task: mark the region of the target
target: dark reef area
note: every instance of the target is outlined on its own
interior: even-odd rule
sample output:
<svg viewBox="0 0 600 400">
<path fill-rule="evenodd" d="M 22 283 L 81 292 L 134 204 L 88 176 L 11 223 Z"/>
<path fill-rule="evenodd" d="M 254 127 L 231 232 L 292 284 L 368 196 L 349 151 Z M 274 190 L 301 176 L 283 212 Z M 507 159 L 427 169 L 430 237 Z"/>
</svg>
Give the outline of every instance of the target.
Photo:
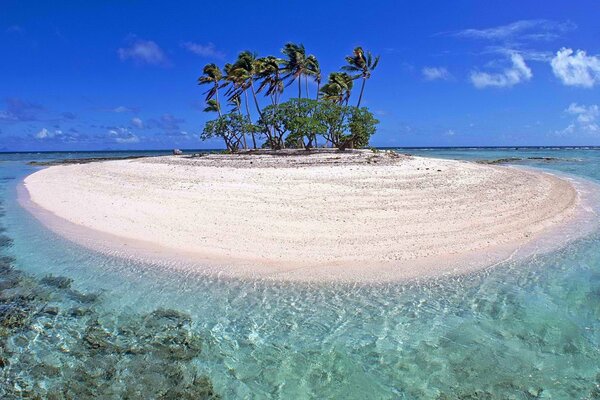
<svg viewBox="0 0 600 400">
<path fill-rule="evenodd" d="M 37 399 L 85 399 L 89 398 L 118 399 L 219 399 L 210 380 L 198 366 L 202 351 L 202 338 L 193 330 L 191 317 L 178 311 L 167 309 L 158 309 L 147 314 L 113 315 L 101 309 L 103 293 L 83 293 L 72 288 L 72 278 L 48 275 L 42 278 L 36 278 L 15 268 L 15 259 L 7 255 L 0 255 L 0 399 L 32 398 Z M 12 244 L 12 240 L 0 232 L 0 253 L 5 253 Z"/>
<path fill-rule="evenodd" d="M 127 160 L 143 158 L 149 156 L 127 156 L 123 157 L 101 157 L 79 158 L 72 158 L 60 159 L 45 161 L 32 161 L 28 162 L 28 165 L 37 166 L 49 166 L 62 165 L 81 164 L 85 164 L 95 162 L 109 161 L 116 160 Z"/>
</svg>

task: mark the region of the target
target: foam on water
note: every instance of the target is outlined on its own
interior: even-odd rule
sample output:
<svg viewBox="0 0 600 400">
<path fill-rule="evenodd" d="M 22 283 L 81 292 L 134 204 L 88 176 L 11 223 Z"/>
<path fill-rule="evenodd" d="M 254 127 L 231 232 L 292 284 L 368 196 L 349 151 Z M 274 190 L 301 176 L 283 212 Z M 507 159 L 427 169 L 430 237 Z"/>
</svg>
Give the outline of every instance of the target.
<svg viewBox="0 0 600 400">
<path fill-rule="evenodd" d="M 50 274 L 73 278 L 72 289 L 82 294 L 102 293 L 92 308 L 101 327 L 112 334 L 110 341 L 134 341 L 122 326 L 130 326 L 159 308 L 176 310 L 190 316 L 189 331 L 200 339 L 202 349 L 195 357 L 169 361 L 153 350 L 150 358 L 108 351 L 100 354 L 88 348 L 79 356 L 100 364 L 111 359 L 136 371 L 140 381 L 154 379 L 156 385 L 170 386 L 175 381 L 162 378 L 154 367 L 145 372 L 141 365 L 156 360 L 179 366 L 179 371 L 196 371 L 211 380 L 215 392 L 224 398 L 523 398 L 591 398 L 600 394 L 600 235 L 591 233 L 552 253 L 534 252 L 524 261 L 508 261 L 499 266 L 472 274 L 404 284 L 364 285 L 338 284 L 291 284 L 263 281 L 226 280 L 176 273 L 86 251 L 49 232 L 16 204 L 16 183 L 29 169 L 16 162 L 0 166 L 1 176 L 17 178 L 5 181 L 6 216 L 1 219 L 14 243 L 2 251 L 15 257 L 16 267 L 37 278 Z M 11 351 L 20 352 L 21 361 L 30 357 L 50 360 L 63 371 L 71 361 L 58 345 L 40 335 L 37 339 L 11 341 Z M 575 156 L 585 161 L 566 161 L 550 165 L 552 169 L 598 180 L 600 161 L 597 154 L 581 151 Z M 89 331 L 90 320 L 64 320 L 48 329 L 68 339 Z M 57 289 L 53 302 L 62 310 L 72 308 L 73 298 Z M 37 383 L 49 387 L 64 375 L 37 375 Z M 144 323 L 135 337 L 138 348 L 150 345 L 142 340 L 143 331 L 153 332 L 154 327 Z M 22 371 L 22 386 L 35 379 L 31 371 Z M 109 385 L 119 385 L 108 377 L 93 378 Z M 123 393 L 118 387 L 112 387 L 114 398 Z M 549 167 L 536 161 L 529 165 Z"/>
</svg>

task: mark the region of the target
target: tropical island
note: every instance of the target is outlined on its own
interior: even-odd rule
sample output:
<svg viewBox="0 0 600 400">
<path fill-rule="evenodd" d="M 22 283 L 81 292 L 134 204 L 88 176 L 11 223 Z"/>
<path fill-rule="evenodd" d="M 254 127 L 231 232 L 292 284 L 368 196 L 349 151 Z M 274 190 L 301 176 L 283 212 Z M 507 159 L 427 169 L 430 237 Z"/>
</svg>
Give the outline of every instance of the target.
<svg viewBox="0 0 600 400">
<path fill-rule="evenodd" d="M 177 399 L 186 400 L 299 399 L 387 400 L 600 399 L 600 81 L 599 2 L 448 1 L 314 2 L 267 2 L 55 1 L 5 0 L 0 19 L 1 72 L 0 101 L 0 399 Z"/>
<path fill-rule="evenodd" d="M 567 229 L 569 222 L 586 215 L 586 197 L 569 181 L 549 173 L 469 162 L 425 158 L 367 147 L 378 121 L 366 107 L 361 107 L 366 83 L 380 59 L 357 46 L 339 72 L 332 72 L 324 85 L 317 57 L 307 54 L 303 45 L 288 43 L 282 49 L 283 58 L 272 56 L 260 57 L 249 51 L 242 51 L 234 63 L 225 64 L 223 71 L 213 63 L 206 65 L 197 83 L 207 87 L 204 111 L 216 114 L 216 118 L 205 123 L 200 139 L 221 139 L 225 152 L 140 158 L 53 166 L 26 177 L 23 202 L 42 222 L 67 237 L 92 249 L 184 268 L 188 272 L 233 277 L 311 281 L 382 282 L 467 272 L 527 254 L 543 242 L 550 249 L 563 244 Z M 356 105 L 350 105 L 355 80 L 361 81 Z M 298 87 L 287 99 L 282 102 L 286 87 Z"/>
</svg>

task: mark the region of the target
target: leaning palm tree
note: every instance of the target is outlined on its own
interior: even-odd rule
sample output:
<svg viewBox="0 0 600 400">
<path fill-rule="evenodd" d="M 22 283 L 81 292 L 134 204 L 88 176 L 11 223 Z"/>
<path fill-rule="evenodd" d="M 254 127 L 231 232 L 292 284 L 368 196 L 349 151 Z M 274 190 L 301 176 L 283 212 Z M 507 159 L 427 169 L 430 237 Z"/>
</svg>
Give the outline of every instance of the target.
<svg viewBox="0 0 600 400">
<path fill-rule="evenodd" d="M 262 112 L 259 105 L 254 84 L 260 64 L 259 59 L 257 59 L 256 54 L 249 51 L 244 51 L 239 53 L 238 58 L 234 64 L 227 66 L 227 77 L 233 84 L 230 94 L 243 94 L 246 111 L 249 121 L 251 121 L 251 117 L 249 108 L 248 91 L 249 88 L 252 93 L 255 106 L 259 116 L 262 116 Z M 253 144 L 253 148 L 257 149 L 255 134 L 252 130 L 251 134 Z"/>
<path fill-rule="evenodd" d="M 366 80 L 370 78 L 372 72 L 377 66 L 379 62 L 380 56 L 373 57 L 370 51 L 366 51 L 366 56 L 362 47 L 356 47 L 353 52 L 353 55 L 345 58 L 348 64 L 341 69 L 351 72 L 357 73 L 353 78 L 355 79 L 362 78 L 362 83 L 357 106 L 360 107 Z"/>
<path fill-rule="evenodd" d="M 259 115 L 262 115 L 258 102 L 256 95 L 256 91 L 254 86 L 254 82 L 257 77 L 258 71 L 261 65 L 260 59 L 258 59 L 256 53 L 248 51 L 244 51 L 238 54 L 238 58 L 234 64 L 234 68 L 242 70 L 238 73 L 247 81 L 244 83 L 244 87 L 251 89 L 256 109 Z"/>
<path fill-rule="evenodd" d="M 217 100 L 213 99 L 209 99 L 206 103 L 206 107 L 203 110 L 203 112 L 215 112 L 219 113 L 220 112 L 220 108 L 218 103 Z"/>
<path fill-rule="evenodd" d="M 317 85 L 316 99 L 318 100 L 319 96 L 321 81 L 322 77 L 321 75 L 321 71 L 319 63 L 317 59 L 314 55 L 309 55 L 307 58 L 307 69 L 309 73 L 313 78 Z M 307 98 L 308 96 L 308 86 L 307 88 Z"/>
<path fill-rule="evenodd" d="M 348 74 L 344 72 L 334 72 L 329 75 L 328 82 L 322 87 L 320 91 L 323 99 L 339 104 L 345 103 L 346 106 L 349 101 L 353 87 L 353 78 Z"/>
<path fill-rule="evenodd" d="M 284 81 L 281 74 L 281 67 L 284 62 L 285 61 L 274 56 L 267 56 L 257 60 L 257 79 L 261 81 L 256 92 L 260 92 L 265 89 L 265 96 L 270 96 L 273 105 L 277 105 L 279 101 L 279 96 L 284 92 Z"/>
<path fill-rule="evenodd" d="M 340 88 L 336 85 L 332 84 L 328 82 L 328 83 L 324 84 L 320 89 L 320 98 L 323 100 L 332 102 L 337 104 L 341 101 L 342 95 Z"/>
<path fill-rule="evenodd" d="M 216 110 L 221 118 L 222 117 L 220 106 L 218 94 L 219 88 L 222 87 L 221 81 L 223 77 L 220 68 L 213 63 L 206 65 L 203 70 L 203 74 L 198 80 L 198 84 L 201 85 L 209 84 L 212 85 L 207 92 L 205 92 L 207 102 L 214 98 L 215 98 L 215 102 Z"/>
<path fill-rule="evenodd" d="M 344 72 L 334 72 L 329 75 L 327 83 L 321 87 L 320 93 L 323 100 L 332 102 L 336 104 L 343 104 L 347 106 L 350 98 L 354 80 L 352 76 Z M 337 146 L 339 143 L 339 135 L 334 132 L 336 129 L 340 129 L 348 111 L 345 107 L 341 113 L 338 123 L 333 125 L 336 127 L 330 131 L 329 137 L 327 140 L 331 142 L 333 146 Z"/>
<path fill-rule="evenodd" d="M 247 91 L 246 83 L 247 79 L 244 70 L 228 63 L 224 67 L 225 75 L 223 79 L 229 83 L 230 85 L 226 93 L 230 105 L 234 106 L 233 110 L 241 115 L 241 95 L 244 94 L 246 98 L 245 105 L 246 103 L 246 112 L 249 119 L 250 117 L 246 89 Z M 247 142 L 244 132 L 243 137 L 244 149 L 247 149 Z"/>
<path fill-rule="evenodd" d="M 302 76 L 307 74 L 308 70 L 307 58 L 305 49 L 302 44 L 287 43 L 282 50 L 282 52 L 287 58 L 284 62 L 282 69 L 284 75 L 283 79 L 288 80 L 288 86 L 295 81 L 298 81 L 298 98 L 302 98 L 301 89 L 301 80 Z"/>
</svg>

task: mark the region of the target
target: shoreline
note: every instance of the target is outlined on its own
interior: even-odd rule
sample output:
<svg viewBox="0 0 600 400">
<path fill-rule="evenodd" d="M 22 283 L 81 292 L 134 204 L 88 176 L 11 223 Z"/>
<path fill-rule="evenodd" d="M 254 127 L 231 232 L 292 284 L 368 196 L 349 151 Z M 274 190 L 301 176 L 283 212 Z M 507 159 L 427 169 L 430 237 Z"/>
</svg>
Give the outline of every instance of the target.
<svg viewBox="0 0 600 400">
<path fill-rule="evenodd" d="M 574 181 L 570 183 L 549 173 L 512 167 L 479 166 L 468 162 L 403 156 L 389 165 L 359 165 L 355 167 L 361 172 L 373 173 L 373 168 L 381 168 L 377 173 L 392 173 L 392 179 L 403 175 L 407 162 L 412 168 L 415 161 L 432 172 L 417 173 L 413 178 L 422 178 L 433 174 L 432 165 L 436 165 L 444 170 L 454 168 L 462 171 L 465 167 L 471 175 L 474 168 L 478 174 L 482 170 L 493 175 L 495 170 L 510 175 L 509 179 L 539 179 L 551 189 L 557 184 L 560 190 L 572 191 L 570 199 L 563 199 L 563 204 L 557 212 L 546 215 L 542 213 L 536 221 L 537 225 L 525 231 L 532 231 L 517 240 L 506 240 L 466 251 L 457 251 L 435 254 L 423 257 L 420 252 L 401 259 L 376 258 L 383 247 L 379 246 L 375 252 L 369 252 L 369 245 L 378 246 L 378 242 L 365 244 L 366 257 L 354 260 L 352 254 L 348 255 L 337 253 L 331 256 L 316 252 L 317 257 L 308 260 L 298 257 L 285 257 L 288 249 L 301 252 L 292 240 L 290 247 L 278 245 L 279 238 L 275 237 L 275 243 L 271 243 L 271 248 L 281 249 L 280 257 L 266 257 L 257 250 L 257 254 L 238 252 L 228 254 L 222 251 L 192 250 L 183 246 L 177 247 L 171 246 L 172 242 L 142 240 L 138 237 L 126 236 L 91 228 L 66 219 L 64 214 L 59 215 L 52 209 L 56 204 L 45 207 L 34 200 L 40 179 L 32 183 L 32 178 L 44 171 L 59 168 L 63 169 L 59 175 L 64 176 L 64 169 L 71 169 L 86 166 L 53 167 L 39 171 L 27 177 L 19 190 L 20 203 L 48 228 L 71 241 L 90 249 L 112 256 L 130 259 L 167 268 L 183 269 L 187 273 L 215 275 L 222 277 L 237 278 L 268 279 L 290 281 L 376 283 L 407 280 L 445 275 L 463 274 L 486 268 L 512 258 L 523 258 L 531 254 L 560 247 L 570 240 L 583 235 L 573 221 L 589 219 L 590 210 L 586 211 L 586 199 L 581 198 L 585 185 Z M 314 179 L 314 168 L 320 171 L 350 167 L 329 166 L 310 166 L 293 166 L 288 169 L 286 176 L 307 173 Z M 154 162 L 166 161 L 166 169 L 178 168 L 180 162 L 174 157 L 161 157 L 154 160 L 135 160 L 133 164 L 146 164 L 142 170 L 156 166 Z M 204 167 L 203 171 L 232 174 L 242 171 L 248 172 L 248 167 L 227 165 L 219 167 Z M 433 235 L 433 247 L 452 239 L 452 235 L 442 235 L 436 244 L 435 226 L 419 224 L 412 233 L 420 233 L 424 227 L 431 230 L 426 234 Z M 276 168 L 262 169 L 261 166 L 252 166 L 252 173 L 274 171 L 275 175 L 283 170 Z M 370 209 L 367 204 L 366 213 L 380 222 L 381 217 L 376 215 L 383 209 Z M 486 213 L 483 217 L 483 228 L 490 230 L 486 225 L 493 216 Z M 510 231 L 501 231 L 505 238 L 518 232 L 522 234 L 522 230 Z M 409 234 L 406 239 L 398 236 L 403 245 L 411 243 Z M 244 220 L 237 220 L 236 225 L 226 224 L 222 226 L 237 228 Z M 369 234 L 376 235 L 378 227 L 376 223 L 373 231 L 366 230 Z M 126 165 L 110 165 L 109 169 L 114 167 L 120 170 Z M 374 179 L 368 174 L 360 176 L 368 181 Z M 454 221 L 464 222 L 464 214 Z M 256 199 L 257 193 L 250 191 L 252 199 Z M 417 207 L 404 216 L 419 211 Z M 468 207 L 468 203 L 459 203 L 460 207 Z M 91 168 L 96 173 L 104 169 Z M 539 204 L 534 204 L 533 210 L 539 209 Z M 258 243 L 265 238 L 256 236 Z M 132 225 L 148 222 L 140 220 Z M 383 226 L 385 235 L 389 226 Z M 294 219 L 291 225 L 297 224 L 298 220 Z M 458 242 L 459 250 L 464 244 Z M 174 194 L 166 191 L 167 197 Z M 382 189 L 383 194 L 390 187 Z M 374 197 L 382 197 L 380 192 Z M 562 198 L 561 193 L 557 193 L 558 198 Z M 335 230 L 335 225 L 327 227 Z M 468 234 L 463 232 L 458 229 L 459 234 Z M 453 243 L 445 243 L 447 248 Z M 203 233 L 200 225 L 198 232 Z M 326 186 L 333 183 L 326 181 Z M 494 240 L 493 231 L 490 239 Z M 107 165 L 115 162 L 101 163 Z M 182 194 L 175 190 L 177 196 Z M 148 182 L 137 182 L 141 185 Z M 551 207 L 549 211 L 557 211 Z M 288 233 L 286 237 L 294 236 Z M 317 246 L 317 251 L 323 251 Z M 34 196 L 30 196 L 33 189 Z M 425 251 L 432 251 L 424 247 Z M 116 162 L 124 164 L 129 162 Z M 507 229 L 511 223 L 507 223 Z"/>
</svg>

